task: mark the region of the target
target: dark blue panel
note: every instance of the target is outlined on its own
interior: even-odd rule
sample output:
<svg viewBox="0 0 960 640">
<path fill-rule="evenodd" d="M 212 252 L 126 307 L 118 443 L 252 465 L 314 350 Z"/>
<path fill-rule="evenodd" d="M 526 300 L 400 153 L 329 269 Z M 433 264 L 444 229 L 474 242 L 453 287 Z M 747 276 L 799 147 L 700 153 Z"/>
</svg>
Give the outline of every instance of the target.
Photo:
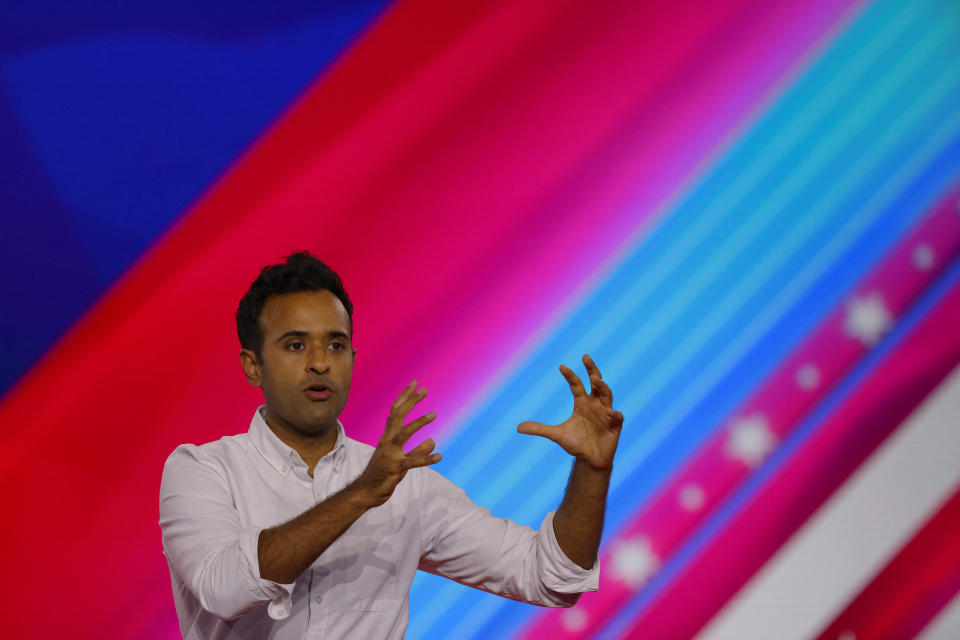
<svg viewBox="0 0 960 640">
<path fill-rule="evenodd" d="M 4 302 L 0 322 L 0 391 L 6 390 L 55 339 L 165 230 L 310 82 L 383 10 L 387 0 L 359 2 L 235 3 L 36 3 L 9 3 L 0 10 L 0 205 L 4 217 L 0 240 L 0 293 Z"/>
</svg>

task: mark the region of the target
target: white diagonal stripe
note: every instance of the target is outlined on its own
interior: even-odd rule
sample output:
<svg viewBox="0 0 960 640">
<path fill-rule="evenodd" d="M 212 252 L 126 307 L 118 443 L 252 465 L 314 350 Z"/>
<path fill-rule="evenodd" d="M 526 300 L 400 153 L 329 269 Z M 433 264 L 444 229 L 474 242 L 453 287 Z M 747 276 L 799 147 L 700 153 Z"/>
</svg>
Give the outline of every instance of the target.
<svg viewBox="0 0 960 640">
<path fill-rule="evenodd" d="M 701 632 L 700 640 L 771 638 L 795 640 L 816 637 L 901 549 L 960 486 L 960 436 L 956 416 L 960 415 L 960 370 L 959 366 L 796 533 Z"/>
<path fill-rule="evenodd" d="M 957 593 L 941 610 L 919 633 L 916 640 L 954 640 L 960 637 L 960 593 Z"/>
</svg>

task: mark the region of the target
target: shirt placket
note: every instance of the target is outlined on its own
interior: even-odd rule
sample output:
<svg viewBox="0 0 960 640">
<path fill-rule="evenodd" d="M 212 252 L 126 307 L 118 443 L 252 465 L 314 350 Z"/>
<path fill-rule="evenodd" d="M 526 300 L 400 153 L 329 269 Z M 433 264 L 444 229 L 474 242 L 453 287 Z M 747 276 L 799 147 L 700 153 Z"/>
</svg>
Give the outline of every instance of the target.
<svg viewBox="0 0 960 640">
<path fill-rule="evenodd" d="M 327 637 L 327 623 L 330 612 L 324 598 L 324 594 L 327 590 L 326 578 L 315 568 L 311 568 L 309 572 L 308 592 L 309 596 L 309 619 L 306 639 L 311 640 L 321 640 Z M 342 466 L 344 448 L 340 447 L 331 454 L 320 459 L 314 469 L 312 481 L 312 489 L 315 503 L 319 503 L 329 498 L 333 478 Z"/>
</svg>

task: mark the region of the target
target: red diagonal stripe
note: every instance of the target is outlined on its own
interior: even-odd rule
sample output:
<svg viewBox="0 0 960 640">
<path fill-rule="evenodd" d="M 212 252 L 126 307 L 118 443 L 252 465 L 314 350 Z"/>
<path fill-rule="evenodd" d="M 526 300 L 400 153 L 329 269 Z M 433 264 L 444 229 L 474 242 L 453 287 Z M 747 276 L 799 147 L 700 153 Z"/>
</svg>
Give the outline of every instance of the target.
<svg viewBox="0 0 960 640">
<path fill-rule="evenodd" d="M 145 594 L 170 589 L 156 527 L 156 492 L 163 458 L 180 441 L 198 442 L 243 430 L 259 397 L 240 379 L 231 313 L 258 268 L 290 250 L 310 247 L 342 272 L 358 307 L 357 341 L 360 352 L 353 401 L 344 420 L 353 435 L 368 439 L 378 433 L 391 397 L 414 375 L 430 386 L 440 416 L 450 415 L 646 217 L 732 128 L 806 48 L 832 13 L 818 14 L 794 40 L 765 35 L 741 43 L 735 22 L 744 13 L 768 5 L 751 0 L 710 3 L 615 3 L 597 7 L 569 2 L 446 3 L 401 1 L 249 151 L 155 248 L 11 391 L 0 406 L 0 482 L 7 497 L 3 547 L 16 550 L 5 566 L 18 582 L 8 597 L 8 635 L 27 638 L 50 605 L 44 594 L 52 571 L 94 579 L 94 587 L 57 600 L 57 618 L 45 621 L 51 634 L 104 636 L 104 629 L 133 629 L 138 623 L 119 616 L 147 616 Z M 743 68 L 757 48 L 770 52 L 746 83 L 733 89 L 723 72 Z M 708 51 L 708 74 L 694 75 Z"/>
<path fill-rule="evenodd" d="M 824 640 L 844 637 L 844 633 L 853 633 L 857 639 L 884 638 L 910 638 L 915 636 L 960 589 L 960 490 L 958 490 L 866 587 L 818 637 Z"/>
<path fill-rule="evenodd" d="M 628 632 L 626 637 L 692 637 L 867 457 L 892 432 L 960 360 L 960 334 L 951 329 L 960 325 L 960 285 L 951 290 L 889 355 L 885 357 L 860 385 L 749 501 L 720 534 L 716 536 L 645 611 Z"/>
</svg>

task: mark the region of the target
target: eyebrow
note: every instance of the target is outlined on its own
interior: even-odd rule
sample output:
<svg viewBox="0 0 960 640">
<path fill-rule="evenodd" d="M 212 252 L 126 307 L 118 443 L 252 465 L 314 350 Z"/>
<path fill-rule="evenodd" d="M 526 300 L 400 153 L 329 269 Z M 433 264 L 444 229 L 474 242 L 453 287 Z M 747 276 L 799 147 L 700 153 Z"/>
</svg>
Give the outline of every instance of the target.
<svg viewBox="0 0 960 640">
<path fill-rule="evenodd" d="M 277 340 L 277 343 L 289 337 L 299 337 L 301 338 L 309 336 L 309 332 L 302 330 L 291 330 L 281 335 Z M 349 340 L 350 336 L 346 332 L 338 330 L 331 330 L 326 333 L 328 338 L 341 338 Z"/>
</svg>

